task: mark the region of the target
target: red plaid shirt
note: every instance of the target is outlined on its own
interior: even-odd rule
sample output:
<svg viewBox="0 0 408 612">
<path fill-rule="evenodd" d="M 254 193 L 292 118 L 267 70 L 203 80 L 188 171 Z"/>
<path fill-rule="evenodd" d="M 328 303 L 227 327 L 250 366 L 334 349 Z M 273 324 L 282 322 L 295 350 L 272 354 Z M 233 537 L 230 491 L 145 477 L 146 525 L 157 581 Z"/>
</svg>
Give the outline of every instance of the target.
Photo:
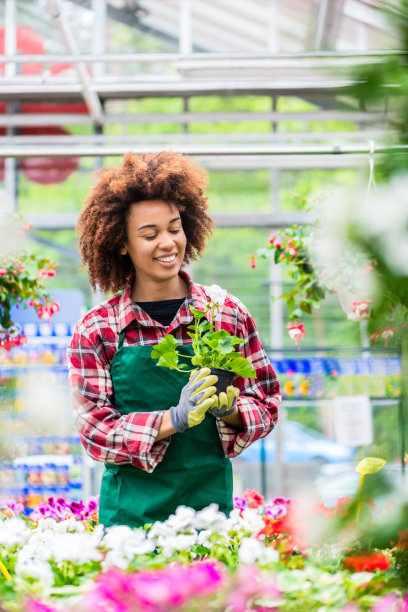
<svg viewBox="0 0 408 612">
<path fill-rule="evenodd" d="M 67 353 L 75 423 L 86 452 L 95 460 L 118 464 L 130 463 L 150 473 L 163 458 L 167 448 L 171 441 L 171 437 L 156 441 L 164 411 L 138 412 L 122 415 L 115 409 L 113 389 L 109 366 L 118 347 L 119 333 L 132 323 L 126 334 L 124 345 L 154 345 L 168 333 L 172 333 L 180 344 L 191 344 L 192 340 L 187 334 L 187 327 L 194 321 L 189 306 L 202 310 L 209 300 L 202 285 L 193 283 L 185 271 L 180 273 L 189 286 L 189 294 L 168 329 L 153 320 L 131 299 L 130 284 L 124 292 L 105 301 L 90 310 L 77 324 Z M 226 457 L 235 457 L 256 440 L 267 435 L 278 421 L 278 406 L 281 400 L 279 383 L 261 343 L 254 321 L 243 304 L 231 294 L 227 294 L 222 310 L 215 318 L 215 330 L 222 328 L 247 341 L 240 345 L 242 355 L 250 360 L 257 374 L 257 379 L 236 378 L 234 384 L 241 390 L 237 402 L 244 424 L 244 431 L 239 431 L 229 426 L 222 419 L 217 419 L 218 432 Z"/>
</svg>

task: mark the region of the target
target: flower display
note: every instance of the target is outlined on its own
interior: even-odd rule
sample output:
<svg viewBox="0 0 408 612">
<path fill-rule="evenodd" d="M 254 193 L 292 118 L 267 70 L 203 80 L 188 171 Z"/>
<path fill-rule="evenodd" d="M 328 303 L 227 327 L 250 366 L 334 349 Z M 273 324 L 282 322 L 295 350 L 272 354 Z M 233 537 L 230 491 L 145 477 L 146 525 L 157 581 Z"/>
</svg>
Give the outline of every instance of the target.
<svg viewBox="0 0 408 612">
<path fill-rule="evenodd" d="M 228 517 L 213 504 L 198 511 L 181 505 L 167 520 L 135 529 L 122 525 L 105 528 L 97 523 L 98 499 L 74 502 L 59 498 L 40 505 L 27 517 L 19 506 L 8 503 L 13 515 L 0 519 L 0 603 L 3 608 L 24 612 L 83 612 L 87 611 L 162 612 L 213 610 L 224 612 L 323 610 L 350 612 L 392 610 L 407 612 L 408 588 L 405 576 L 408 569 L 408 550 L 404 543 L 404 530 L 400 528 L 401 538 L 397 545 L 389 543 L 389 549 L 359 548 L 355 530 L 346 541 L 343 534 L 330 530 L 331 538 L 323 537 L 319 545 L 309 543 L 308 536 L 312 523 L 343 519 L 353 513 L 353 500 L 340 500 L 332 509 L 282 497 L 267 500 L 255 490 L 249 489 L 234 500 L 234 508 Z M 375 469 L 379 464 L 370 458 L 360 466 L 363 471 Z"/>
</svg>

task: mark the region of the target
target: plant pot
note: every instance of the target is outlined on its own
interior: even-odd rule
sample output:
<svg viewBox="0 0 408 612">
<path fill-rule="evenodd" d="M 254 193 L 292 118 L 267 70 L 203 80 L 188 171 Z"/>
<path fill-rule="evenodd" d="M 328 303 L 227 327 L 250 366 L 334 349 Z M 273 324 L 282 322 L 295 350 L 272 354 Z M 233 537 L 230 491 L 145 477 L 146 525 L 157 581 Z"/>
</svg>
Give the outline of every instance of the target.
<svg viewBox="0 0 408 612">
<path fill-rule="evenodd" d="M 216 375 L 218 377 L 218 381 L 215 385 L 217 390 L 217 395 L 221 392 L 225 392 L 228 386 L 231 385 L 236 375 L 232 372 L 224 369 L 218 368 L 210 368 L 212 374 Z"/>
</svg>

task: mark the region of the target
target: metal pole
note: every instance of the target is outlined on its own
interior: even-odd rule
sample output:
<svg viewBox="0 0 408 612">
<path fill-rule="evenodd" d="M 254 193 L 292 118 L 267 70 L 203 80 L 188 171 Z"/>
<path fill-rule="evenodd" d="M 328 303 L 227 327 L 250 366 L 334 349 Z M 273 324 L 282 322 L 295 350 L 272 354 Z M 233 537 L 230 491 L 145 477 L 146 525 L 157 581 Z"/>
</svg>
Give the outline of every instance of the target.
<svg viewBox="0 0 408 612">
<path fill-rule="evenodd" d="M 7 212 L 15 212 L 17 208 L 16 188 L 17 182 L 17 163 L 15 157 L 6 157 L 5 162 L 5 194 L 3 210 Z M 5 5 L 5 53 L 9 56 L 15 56 L 17 51 L 17 42 L 16 7 L 15 0 L 6 0 Z M 5 77 L 14 77 L 16 74 L 16 63 L 10 62 L 5 64 Z M 15 104 L 7 104 L 6 109 L 6 114 L 14 114 L 15 110 Z M 6 136 L 12 136 L 15 132 L 15 128 L 8 126 L 6 128 Z"/>
<path fill-rule="evenodd" d="M 82 93 L 85 101 L 93 118 L 96 123 L 103 123 L 103 110 L 98 96 L 93 90 L 91 86 L 91 81 L 85 63 L 80 62 L 76 64 L 77 73 L 82 86 Z M 68 52 L 75 54 L 79 54 L 79 48 L 73 35 L 61 12 L 58 0 L 47 0 L 47 5 L 53 19 L 57 25 Z"/>
<path fill-rule="evenodd" d="M 179 8 L 180 10 L 179 14 L 180 18 L 179 27 L 179 50 L 181 54 L 191 54 L 192 50 L 192 21 L 191 0 L 180 0 Z"/>
<path fill-rule="evenodd" d="M 92 37 L 92 50 L 95 55 L 106 53 L 107 27 L 107 13 L 106 0 L 92 0 L 92 10 L 94 15 L 94 19 Z M 102 62 L 98 62 L 93 65 L 92 73 L 94 77 L 98 77 L 104 75 L 106 70 L 106 65 Z"/>
</svg>

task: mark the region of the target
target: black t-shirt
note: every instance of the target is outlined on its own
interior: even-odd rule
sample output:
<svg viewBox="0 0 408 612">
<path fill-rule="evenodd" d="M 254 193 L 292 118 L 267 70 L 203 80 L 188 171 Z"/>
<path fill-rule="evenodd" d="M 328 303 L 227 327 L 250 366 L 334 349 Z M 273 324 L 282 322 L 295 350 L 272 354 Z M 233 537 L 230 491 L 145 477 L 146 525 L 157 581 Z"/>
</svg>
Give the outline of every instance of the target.
<svg viewBox="0 0 408 612">
<path fill-rule="evenodd" d="M 162 324 L 163 326 L 168 327 L 173 320 L 181 305 L 185 300 L 185 298 L 178 298 L 180 299 L 175 299 L 147 302 L 137 302 L 138 305 L 154 320 Z"/>
</svg>

